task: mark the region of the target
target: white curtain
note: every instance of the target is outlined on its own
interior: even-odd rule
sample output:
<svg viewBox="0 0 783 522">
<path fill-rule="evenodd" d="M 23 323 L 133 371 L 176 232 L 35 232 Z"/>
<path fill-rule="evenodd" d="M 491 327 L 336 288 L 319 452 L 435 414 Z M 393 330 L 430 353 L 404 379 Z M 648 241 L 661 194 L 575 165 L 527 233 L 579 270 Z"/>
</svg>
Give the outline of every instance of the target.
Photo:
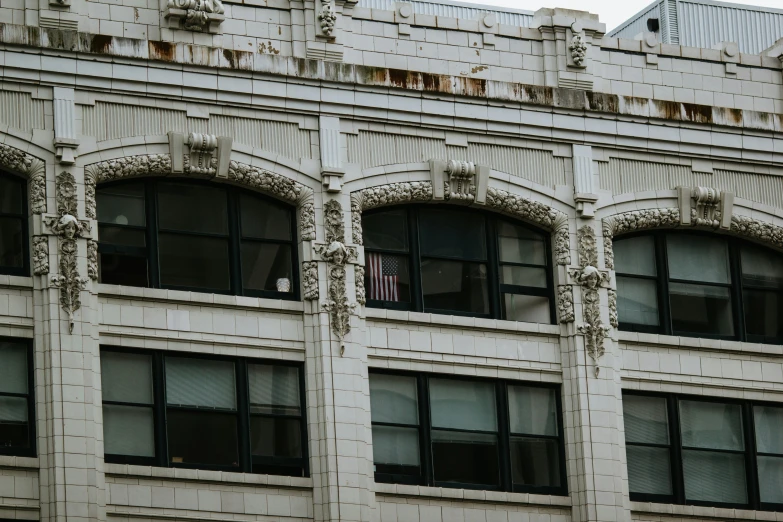
<svg viewBox="0 0 783 522">
<path fill-rule="evenodd" d="M 386 374 L 370 374 L 371 417 L 373 422 L 419 425 L 418 414 L 416 379 L 412 377 Z"/>
<path fill-rule="evenodd" d="M 527 387 L 519 386 L 509 386 L 508 391 L 510 427 L 512 433 L 530 435 L 557 435 L 557 423 L 555 390 L 548 388 Z"/>
<path fill-rule="evenodd" d="M 420 464 L 420 459 L 418 437 L 418 431 L 414 428 L 403 428 L 387 426 L 373 426 L 372 430 L 373 442 L 373 458 L 375 463 L 400 465 L 417 466 Z"/>
<path fill-rule="evenodd" d="M 757 451 L 760 453 L 773 453 L 783 455 L 783 408 L 764 406 L 754 406 L 755 435 L 756 437 Z"/>
<path fill-rule="evenodd" d="M 646 275 L 652 276 L 656 275 L 655 253 L 653 236 L 642 236 L 634 238 L 619 240 L 613 243 L 613 248 L 616 272 L 623 274 Z"/>
<path fill-rule="evenodd" d="M 153 412 L 152 408 L 144 407 L 136 407 L 113 405 L 103 405 L 104 453 L 137 456 L 154 456 Z"/>
<path fill-rule="evenodd" d="M 270 409 L 274 407 L 283 407 L 298 410 L 300 406 L 298 369 L 296 367 L 272 365 L 249 364 L 248 368 L 249 378 L 249 391 L 251 407 L 258 407 Z"/>
<path fill-rule="evenodd" d="M 679 403 L 683 447 L 690 447 L 729 450 L 744 450 L 744 440 L 740 405 L 682 400 Z"/>
<path fill-rule="evenodd" d="M 667 244 L 667 254 L 670 279 L 679 279 L 695 281 L 721 283 L 730 283 L 730 277 L 727 242 L 721 238 L 684 234 L 672 234 L 666 236 Z"/>
<path fill-rule="evenodd" d="M 644 325 L 658 325 L 659 319 L 657 297 L 657 290 L 655 281 L 632 278 L 617 276 L 618 313 L 620 322 L 624 323 Z"/>
<path fill-rule="evenodd" d="M 0 392 L 11 393 L 17 393 L 28 394 L 27 346 L 21 344 L 0 342 Z"/>
<path fill-rule="evenodd" d="M 441 379 L 432 379 L 429 381 L 432 428 L 448 428 L 483 431 L 497 431 L 497 420 L 495 396 L 495 388 L 492 383 Z"/>
<path fill-rule="evenodd" d="M 100 355 L 102 388 L 102 395 L 104 400 L 130 403 L 149 404 L 153 403 L 152 367 L 150 355 L 102 351 Z"/>
<path fill-rule="evenodd" d="M 760 496 L 762 502 L 774 503 L 783 504 L 783 458 L 767 456 L 757 456 L 759 482 Z"/>
<path fill-rule="evenodd" d="M 166 382 L 167 404 L 174 406 L 190 406 L 227 409 L 236 409 L 234 364 L 230 362 L 190 358 L 166 357 Z"/>
</svg>

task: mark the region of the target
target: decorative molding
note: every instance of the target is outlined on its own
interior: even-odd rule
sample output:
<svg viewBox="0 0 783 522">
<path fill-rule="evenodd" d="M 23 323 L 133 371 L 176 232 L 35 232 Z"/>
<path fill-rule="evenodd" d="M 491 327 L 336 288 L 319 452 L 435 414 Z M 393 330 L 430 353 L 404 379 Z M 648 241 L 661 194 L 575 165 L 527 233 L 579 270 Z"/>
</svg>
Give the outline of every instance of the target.
<svg viewBox="0 0 783 522">
<path fill-rule="evenodd" d="M 376 208 L 404 203 L 423 202 L 432 200 L 433 194 L 431 181 L 420 181 L 418 182 L 403 182 L 367 188 L 351 194 L 352 230 L 352 240 L 355 245 L 363 245 L 362 236 L 361 215 L 363 211 Z"/>
<path fill-rule="evenodd" d="M 468 203 L 485 204 L 490 172 L 489 166 L 477 166 L 472 162 L 453 160 L 447 162 L 440 160 L 430 160 L 430 164 L 433 187 L 433 200 L 449 200 Z"/>
<path fill-rule="evenodd" d="M 36 275 L 45 275 L 49 273 L 49 241 L 47 236 L 33 236 L 33 254 L 32 258 L 33 264 L 33 273 Z"/>
<path fill-rule="evenodd" d="M 603 324 L 600 312 L 600 297 L 598 289 L 609 283 L 609 274 L 597 268 L 598 254 L 595 232 L 591 226 L 586 225 L 578 229 L 577 234 L 579 263 L 580 267 L 569 270 L 569 274 L 575 282 L 582 287 L 581 301 L 583 312 L 584 323 L 577 326 L 578 332 L 585 336 L 586 351 L 595 363 L 595 375 L 598 376 L 600 371 L 600 360 L 605 352 L 604 341 L 611 327 Z"/>
<path fill-rule="evenodd" d="M 313 192 L 306 187 L 300 200 L 301 202 L 299 210 L 300 222 L 299 221 L 300 231 L 300 236 L 301 240 L 316 240 L 315 210 Z"/>
<path fill-rule="evenodd" d="M 609 318 L 610 325 L 614 328 L 619 328 L 619 323 L 617 305 L 617 295 L 616 290 L 610 288 L 608 291 Z"/>
<path fill-rule="evenodd" d="M 344 216 L 341 204 L 335 200 L 328 200 L 324 206 L 326 245 L 319 246 L 315 249 L 327 263 L 328 283 L 328 298 L 322 309 L 329 312 L 332 330 L 338 339 L 342 342 L 351 329 L 350 322 L 350 317 L 356 305 L 349 303 L 347 296 L 345 263 L 356 259 L 356 249 L 345 245 Z"/>
<path fill-rule="evenodd" d="M 709 187 L 687 187 L 677 186 L 681 225 L 710 226 L 716 228 L 729 229 L 733 210 L 734 193 L 725 192 Z"/>
<path fill-rule="evenodd" d="M 77 238 L 89 235 L 89 222 L 77 220 L 78 214 L 75 179 L 71 173 L 64 171 L 56 177 L 56 200 L 58 216 L 50 216 L 44 220 L 51 233 L 59 238 L 59 274 L 51 275 L 50 280 L 53 287 L 60 289 L 60 305 L 68 315 L 69 321 L 69 332 L 73 333 L 74 323 L 73 314 L 81 308 L 80 292 L 85 286 L 88 280 L 79 275 L 77 263 Z"/>
<path fill-rule="evenodd" d="M 303 298 L 306 300 L 319 300 L 318 270 L 317 262 L 313 261 L 302 263 Z"/>
<path fill-rule="evenodd" d="M 35 214 L 42 214 L 46 212 L 46 194 L 45 163 L 44 161 L 10 145 L 0 143 L 0 166 L 4 168 L 26 176 L 30 181 L 30 201 L 31 211 Z"/>
<path fill-rule="evenodd" d="M 319 119 L 319 131 L 321 166 L 322 182 L 324 187 L 326 187 L 328 192 L 335 193 L 341 191 L 341 180 L 345 172 L 342 166 L 340 119 L 335 117 L 329 117 L 321 116 Z"/>
<path fill-rule="evenodd" d="M 182 29 L 194 31 L 206 31 L 213 34 L 219 32 L 219 27 L 225 18 L 224 13 L 225 11 L 221 0 L 168 0 L 165 17 L 168 21 L 169 29 Z"/>
<path fill-rule="evenodd" d="M 61 164 L 66 165 L 72 165 L 75 161 L 75 152 L 79 145 L 79 140 L 77 137 L 75 129 L 75 94 L 73 88 L 53 87 L 53 94 L 54 122 L 54 137 L 55 155 Z"/>
<path fill-rule="evenodd" d="M 91 239 L 87 241 L 87 262 L 88 276 L 91 280 L 96 281 L 98 280 L 98 242 Z"/>
<path fill-rule="evenodd" d="M 592 146 L 572 145 L 572 162 L 574 181 L 574 197 L 577 214 L 583 218 L 592 218 L 594 214 L 594 205 L 598 199 L 596 192 L 592 167 Z"/>
<path fill-rule="evenodd" d="M 559 320 L 560 323 L 567 323 L 574 322 L 575 316 L 573 294 L 573 287 L 570 285 L 560 285 L 557 287 L 558 293 L 558 300 L 557 300 Z"/>
<path fill-rule="evenodd" d="M 365 267 L 357 264 L 354 268 L 355 280 L 355 285 L 356 299 L 357 303 L 362 304 L 362 305 L 366 304 L 366 290 L 364 282 L 365 272 Z"/>
<path fill-rule="evenodd" d="M 214 176 L 218 173 L 215 165 L 213 165 L 213 156 L 216 155 L 218 147 L 218 139 L 215 135 L 200 133 L 190 133 L 187 138 L 186 142 L 190 150 L 188 167 L 191 174 Z"/>
<path fill-rule="evenodd" d="M 585 67 L 584 63 L 586 59 L 587 49 L 587 45 L 584 40 L 584 36 L 579 33 L 575 33 L 572 38 L 568 48 L 569 48 L 571 58 L 574 66 L 581 67 Z"/>
<path fill-rule="evenodd" d="M 333 4 L 329 1 L 324 1 L 322 4 L 321 9 L 318 15 L 319 25 L 322 35 L 326 37 L 333 37 L 333 33 L 335 29 L 337 18 Z"/>
</svg>

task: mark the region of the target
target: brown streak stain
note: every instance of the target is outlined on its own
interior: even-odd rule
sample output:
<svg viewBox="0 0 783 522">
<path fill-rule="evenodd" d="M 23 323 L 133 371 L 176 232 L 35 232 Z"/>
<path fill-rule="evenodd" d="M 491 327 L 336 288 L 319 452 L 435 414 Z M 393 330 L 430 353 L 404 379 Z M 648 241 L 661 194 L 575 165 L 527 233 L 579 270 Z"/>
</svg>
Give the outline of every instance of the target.
<svg viewBox="0 0 783 522">
<path fill-rule="evenodd" d="M 389 69 L 388 72 L 389 77 L 390 85 L 394 87 L 404 88 L 408 88 L 408 75 L 407 71 L 396 69 Z"/>
<path fill-rule="evenodd" d="M 223 49 L 223 55 L 225 59 L 228 63 L 231 69 L 235 69 L 236 67 L 236 61 L 234 53 L 234 51 L 230 49 Z"/>
<path fill-rule="evenodd" d="M 488 69 L 490 67 L 486 66 L 482 65 L 483 66 L 477 66 L 472 68 L 471 71 L 472 74 L 476 74 L 477 73 Z"/>
<path fill-rule="evenodd" d="M 531 103 L 541 105 L 552 105 L 553 101 L 553 88 L 548 87 L 525 85 L 522 87 Z"/>
<path fill-rule="evenodd" d="M 460 78 L 464 85 L 464 94 L 471 96 L 484 97 L 486 96 L 486 80 L 481 79 L 467 78 Z"/>
<path fill-rule="evenodd" d="M 150 59 L 157 59 L 170 62 L 173 62 L 175 58 L 175 44 L 169 42 L 155 41 L 150 41 L 149 43 Z"/>
<path fill-rule="evenodd" d="M 743 112 L 741 109 L 737 109 L 729 108 L 727 111 L 729 117 L 737 126 L 742 125 L 743 117 Z"/>
<path fill-rule="evenodd" d="M 589 109 L 594 111 L 614 113 L 619 113 L 619 100 L 617 95 L 615 95 L 604 93 L 598 93 L 591 91 L 587 91 L 586 95 Z"/>
<path fill-rule="evenodd" d="M 657 110 L 658 114 L 657 116 L 665 119 L 678 120 L 682 120 L 681 107 L 680 103 L 676 102 L 660 100 L 653 100 Z"/>
<path fill-rule="evenodd" d="M 429 73 L 422 73 L 423 90 L 428 91 L 438 91 L 438 85 L 439 81 L 437 76 Z"/>
<path fill-rule="evenodd" d="M 696 104 L 684 103 L 682 104 L 687 120 L 699 123 L 712 123 L 712 108 L 709 106 Z"/>
<path fill-rule="evenodd" d="M 94 35 L 90 44 L 90 52 L 95 53 L 108 53 L 112 43 L 113 37 L 105 35 Z M 160 42 L 150 42 L 151 46 L 152 45 Z"/>
</svg>

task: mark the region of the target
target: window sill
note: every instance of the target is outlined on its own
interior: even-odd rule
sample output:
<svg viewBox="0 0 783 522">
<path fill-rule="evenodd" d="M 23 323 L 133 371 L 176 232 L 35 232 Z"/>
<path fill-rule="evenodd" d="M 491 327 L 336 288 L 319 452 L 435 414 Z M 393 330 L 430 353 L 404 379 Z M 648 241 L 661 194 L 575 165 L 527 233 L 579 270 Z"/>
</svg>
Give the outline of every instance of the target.
<svg viewBox="0 0 783 522">
<path fill-rule="evenodd" d="M 148 478 L 221 483 L 241 485 L 258 485 L 309 490 L 313 488 L 312 478 L 306 477 L 294 477 L 208 470 L 200 470 L 177 468 L 169 468 L 109 463 L 105 463 L 104 468 L 107 475 L 127 477 L 141 477 Z"/>
<path fill-rule="evenodd" d="M 9 275 L 0 275 L 0 287 L 9 288 L 16 288 L 33 289 L 33 285 L 34 286 L 32 277 L 19 276 Z"/>
<path fill-rule="evenodd" d="M 728 351 L 746 353 L 754 353 L 779 356 L 783 355 L 783 345 L 779 345 L 712 339 L 689 337 L 685 337 L 623 331 L 617 331 L 618 341 L 639 344 L 649 344 L 673 346 L 691 350 Z"/>
<path fill-rule="evenodd" d="M 0 455 L 0 467 L 5 468 L 39 469 L 40 466 L 38 457 L 24 457 L 18 456 Z"/>
<path fill-rule="evenodd" d="M 151 288 L 98 284 L 98 295 L 105 297 L 115 297 L 135 299 L 141 299 L 148 301 L 209 305 L 239 308 L 265 310 L 278 310 L 284 312 L 304 312 L 303 302 L 278 299 L 270 299 L 240 296 L 171 290 Z"/>
<path fill-rule="evenodd" d="M 382 483 L 375 482 L 375 490 L 376 494 L 423 497 L 437 499 L 460 500 L 480 502 L 536 505 L 560 507 L 571 507 L 571 500 L 569 496 L 542 495 L 527 493 L 519 493 L 435 487 Z"/>
<path fill-rule="evenodd" d="M 481 318 L 404 311 L 365 307 L 365 314 L 367 319 L 376 319 L 396 322 L 457 327 L 521 333 L 531 333 L 547 335 L 560 335 L 560 325 L 531 323 Z"/>
<path fill-rule="evenodd" d="M 740 509 L 684 505 L 637 502 L 631 501 L 631 511 L 637 513 L 660 514 L 684 517 L 696 517 L 700 518 L 705 517 L 730 520 L 763 520 L 778 521 L 783 520 L 783 513 L 779 513 L 770 511 L 760 511 Z"/>
</svg>

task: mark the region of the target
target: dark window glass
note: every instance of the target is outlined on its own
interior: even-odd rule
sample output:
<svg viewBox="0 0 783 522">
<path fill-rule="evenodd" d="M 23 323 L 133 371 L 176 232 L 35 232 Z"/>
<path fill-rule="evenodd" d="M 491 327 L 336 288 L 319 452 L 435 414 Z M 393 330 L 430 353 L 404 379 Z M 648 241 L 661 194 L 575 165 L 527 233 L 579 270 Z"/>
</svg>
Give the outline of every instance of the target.
<svg viewBox="0 0 783 522">
<path fill-rule="evenodd" d="M 27 243 L 26 186 L 24 179 L 0 173 L 0 273 L 16 275 L 26 275 Z"/>
<path fill-rule="evenodd" d="M 764 503 L 783 505 L 783 436 L 783 408 L 757 405 L 753 409 L 754 414 L 755 434 L 760 501 Z"/>
<path fill-rule="evenodd" d="M 297 294 L 296 251 L 293 247 L 293 212 L 283 204 L 230 187 L 194 183 L 147 180 L 100 187 L 97 191 L 97 199 L 100 241 L 99 248 L 99 279 L 102 283 L 156 287 L 294 299 Z"/>
<path fill-rule="evenodd" d="M 417 207 L 399 208 L 366 214 L 362 218 L 363 239 L 365 247 L 365 285 L 369 306 L 430 312 L 463 314 L 537 323 L 551 323 L 553 316 L 548 241 L 546 237 L 525 227 L 485 213 L 454 208 Z"/>
<path fill-rule="evenodd" d="M 537 492 L 543 494 L 565 494 L 562 454 L 563 444 L 559 420 L 557 393 L 554 388 L 529 386 L 482 380 L 456 379 L 404 374 L 370 373 L 370 383 L 373 447 L 376 481 L 449 487 Z M 508 412 L 498 413 L 500 405 L 508 406 Z"/>
<path fill-rule="evenodd" d="M 0 217 L 0 266 L 12 268 L 22 268 L 24 263 L 23 250 L 24 239 L 23 236 L 23 222 L 20 218 Z"/>
<path fill-rule="evenodd" d="M 24 210 L 24 204 L 23 191 L 24 183 L 22 179 L 8 175 L 0 174 L 0 214 L 23 214 Z"/>
<path fill-rule="evenodd" d="M 623 398 L 623 405 L 629 485 L 630 492 L 654 495 L 668 496 L 672 495 L 670 444 L 667 407 L 666 399 L 661 397 L 626 395 Z"/>
<path fill-rule="evenodd" d="M 31 412 L 32 387 L 28 365 L 29 359 L 29 347 L 27 343 L 0 338 L 0 454 L 33 456 L 34 452 Z"/>
</svg>

